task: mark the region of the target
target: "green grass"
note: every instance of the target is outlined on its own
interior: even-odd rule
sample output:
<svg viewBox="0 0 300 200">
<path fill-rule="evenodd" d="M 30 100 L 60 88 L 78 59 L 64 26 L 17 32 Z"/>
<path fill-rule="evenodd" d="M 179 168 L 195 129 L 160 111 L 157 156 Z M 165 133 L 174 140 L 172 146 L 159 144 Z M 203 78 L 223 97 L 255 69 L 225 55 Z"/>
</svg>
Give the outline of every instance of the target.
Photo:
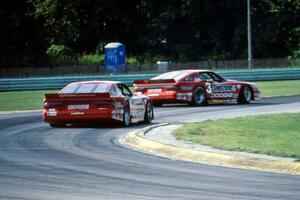
<svg viewBox="0 0 300 200">
<path fill-rule="evenodd" d="M 42 109 L 43 105 L 42 100 L 43 102 L 44 94 L 47 93 L 55 93 L 58 91 L 56 90 L 39 90 L 37 91 L 26 91 L 6 92 L 1 92 L 0 95 L 0 111 L 22 110 L 41 109 Z"/>
<path fill-rule="evenodd" d="M 0 92 L 0 111 L 21 110 L 37 109 L 41 109 L 42 107 L 43 94 L 57 92 L 57 90 L 42 90 L 38 91 L 28 91 L 6 92 Z M 296 95 L 300 95 L 300 80 L 292 80 L 290 81 L 278 81 L 260 82 L 256 82 L 258 85 L 262 93 L 262 97 L 285 96 Z"/>
<path fill-rule="evenodd" d="M 287 80 L 285 81 L 266 81 L 256 82 L 256 83 L 261 91 L 261 93 L 262 97 L 266 97 L 285 96 L 300 95 L 300 80 Z"/>
<path fill-rule="evenodd" d="M 300 113 L 294 114 L 279 114 L 244 117 L 233 119 L 226 119 L 214 121 L 209 120 L 201 123 L 196 123 L 186 124 L 175 132 L 175 136 L 179 139 L 190 141 L 215 147 L 222 149 L 266 154 L 278 156 L 289 157 L 300 159 Z"/>
</svg>

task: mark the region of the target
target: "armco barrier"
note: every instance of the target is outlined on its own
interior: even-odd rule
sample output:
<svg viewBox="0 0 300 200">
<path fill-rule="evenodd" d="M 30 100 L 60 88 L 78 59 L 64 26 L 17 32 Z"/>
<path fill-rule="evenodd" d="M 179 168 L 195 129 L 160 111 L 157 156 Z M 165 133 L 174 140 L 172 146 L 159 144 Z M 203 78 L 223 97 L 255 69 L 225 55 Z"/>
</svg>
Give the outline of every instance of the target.
<svg viewBox="0 0 300 200">
<path fill-rule="evenodd" d="M 143 79 L 149 79 L 159 74 L 134 74 L 132 75 L 118 75 L 96 76 L 82 76 L 60 77 L 46 77 L 24 78 L 4 78 L 0 79 L 0 91 L 7 91 L 28 90 L 51 89 L 59 89 L 72 82 L 79 81 L 104 80 L 120 81 L 132 86 L 134 80 Z M 300 79 L 300 68 L 292 68 L 288 69 L 270 69 L 248 70 L 222 71 L 218 72 L 219 74 L 228 79 L 240 80 L 247 81 L 256 81 L 279 80 L 287 80 Z"/>
</svg>

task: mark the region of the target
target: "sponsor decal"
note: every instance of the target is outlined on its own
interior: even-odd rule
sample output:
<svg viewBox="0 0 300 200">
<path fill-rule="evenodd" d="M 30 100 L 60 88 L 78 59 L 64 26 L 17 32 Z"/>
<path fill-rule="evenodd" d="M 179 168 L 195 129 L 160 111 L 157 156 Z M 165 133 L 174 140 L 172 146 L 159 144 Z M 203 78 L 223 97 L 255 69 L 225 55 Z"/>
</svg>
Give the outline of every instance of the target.
<svg viewBox="0 0 300 200">
<path fill-rule="evenodd" d="M 49 111 L 47 112 L 47 116 L 53 117 L 51 116 L 57 116 L 57 112 L 55 111 Z"/>
<path fill-rule="evenodd" d="M 68 105 L 68 110 L 85 110 L 89 109 L 89 104 L 83 104 L 79 105 Z"/>
<path fill-rule="evenodd" d="M 73 112 L 75 113 L 70 113 L 70 115 L 84 115 L 84 112 Z"/>
<path fill-rule="evenodd" d="M 232 98 L 236 95 L 233 93 L 212 93 L 211 96 L 211 98 Z"/>
<path fill-rule="evenodd" d="M 235 85 L 221 85 L 223 84 L 215 85 L 213 83 L 212 88 L 212 92 L 225 92 L 232 91 L 236 91 L 236 89 L 237 89 Z"/>
<path fill-rule="evenodd" d="M 207 93 L 210 93 L 208 94 L 212 93 L 212 89 L 211 85 L 213 85 L 211 83 L 207 83 L 205 84 L 206 86 Z"/>
</svg>

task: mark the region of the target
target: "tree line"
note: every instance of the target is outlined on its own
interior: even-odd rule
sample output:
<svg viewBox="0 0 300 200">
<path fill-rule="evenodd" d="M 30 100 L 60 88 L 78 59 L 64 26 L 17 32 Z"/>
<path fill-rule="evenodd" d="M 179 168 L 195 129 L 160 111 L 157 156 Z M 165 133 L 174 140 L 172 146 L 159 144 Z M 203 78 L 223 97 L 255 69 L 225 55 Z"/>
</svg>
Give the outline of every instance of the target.
<svg viewBox="0 0 300 200">
<path fill-rule="evenodd" d="M 46 52 L 53 45 L 61 45 L 67 49 L 70 54 L 74 55 L 97 54 L 103 53 L 103 46 L 109 42 L 116 41 L 124 43 L 128 54 L 140 60 L 151 58 L 165 58 L 177 61 L 188 61 L 210 59 L 238 59 L 247 57 L 247 0 L 241 0 L 132 0 L 128 1 L 120 0 L 10 0 L 3 3 L 0 9 L 0 23 L 1 27 L 0 36 L 0 67 L 21 66 L 39 66 L 48 65 L 51 61 Z M 251 4 L 253 39 L 253 53 L 255 58 L 275 58 L 288 56 L 299 49 L 300 39 L 300 0 L 252 0 Z"/>
</svg>

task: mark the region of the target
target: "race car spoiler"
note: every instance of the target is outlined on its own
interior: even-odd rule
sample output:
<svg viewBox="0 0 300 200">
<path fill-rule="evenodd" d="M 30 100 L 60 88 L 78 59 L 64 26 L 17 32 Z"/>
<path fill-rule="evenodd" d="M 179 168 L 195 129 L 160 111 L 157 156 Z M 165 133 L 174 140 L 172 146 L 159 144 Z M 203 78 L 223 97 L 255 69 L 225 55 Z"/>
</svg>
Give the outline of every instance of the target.
<svg viewBox="0 0 300 200">
<path fill-rule="evenodd" d="M 52 99 L 59 99 L 63 98 L 64 99 L 81 98 L 109 98 L 111 97 L 109 93 L 60 93 L 56 94 L 45 94 L 45 99 L 49 100 Z"/>
<path fill-rule="evenodd" d="M 134 84 L 148 84 L 163 83 L 175 83 L 177 82 L 173 79 L 155 79 L 153 80 L 136 80 L 135 79 Z"/>
</svg>

